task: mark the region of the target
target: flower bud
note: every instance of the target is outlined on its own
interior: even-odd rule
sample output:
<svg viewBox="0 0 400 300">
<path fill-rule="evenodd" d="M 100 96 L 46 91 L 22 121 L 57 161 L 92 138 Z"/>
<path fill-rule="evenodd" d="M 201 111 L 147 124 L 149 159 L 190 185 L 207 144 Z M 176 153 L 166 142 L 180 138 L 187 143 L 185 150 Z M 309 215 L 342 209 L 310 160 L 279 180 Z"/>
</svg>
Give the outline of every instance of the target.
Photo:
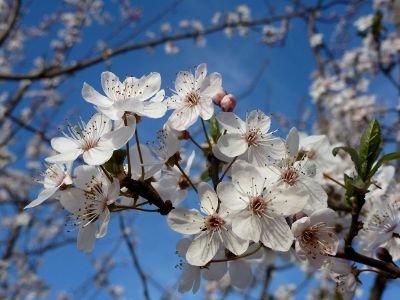
<svg viewBox="0 0 400 300">
<path fill-rule="evenodd" d="M 220 104 L 221 109 L 225 112 L 232 112 L 236 106 L 236 101 L 235 97 L 231 94 L 228 94 L 224 96 L 221 101 Z"/>
<path fill-rule="evenodd" d="M 221 100 L 223 99 L 226 94 L 225 90 L 221 87 L 218 91 L 216 95 L 213 97 L 213 101 L 215 103 L 213 104 L 220 105 Z"/>
<path fill-rule="evenodd" d="M 304 212 L 298 212 L 300 213 L 295 213 L 297 214 L 293 215 L 293 222 L 294 222 L 304 217 L 308 217 L 307 216 Z"/>
<path fill-rule="evenodd" d="M 392 262 L 393 260 L 392 256 L 391 255 L 387 249 L 382 247 L 378 247 L 376 251 L 376 255 L 378 258 L 379 259 L 386 262 Z"/>
</svg>

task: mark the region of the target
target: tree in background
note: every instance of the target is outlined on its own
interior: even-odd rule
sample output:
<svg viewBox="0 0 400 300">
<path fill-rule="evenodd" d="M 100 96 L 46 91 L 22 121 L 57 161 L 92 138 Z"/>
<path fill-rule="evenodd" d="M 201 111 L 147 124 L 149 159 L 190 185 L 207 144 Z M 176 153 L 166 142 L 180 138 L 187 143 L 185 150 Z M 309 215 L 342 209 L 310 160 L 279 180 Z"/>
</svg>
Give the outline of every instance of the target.
<svg viewBox="0 0 400 300">
<path fill-rule="evenodd" d="M 399 124 L 399 94 L 399 1 L 288 1 L 278 4 L 268 0 L 258 4 L 225 5 L 226 11 L 215 11 L 202 19 L 189 15 L 169 22 L 168 18 L 189 1 L 162 2 L 158 13 L 147 19 L 143 10 L 129 1 L 71 0 L 49 2 L 0 0 L 0 204 L 1 210 L 0 233 L 0 295 L 2 299 L 33 299 L 58 297 L 62 299 L 130 298 L 129 290 L 140 287 L 142 299 L 152 299 L 156 293 L 166 299 L 176 299 L 183 293 L 200 293 L 204 298 L 291 299 L 296 297 L 314 299 L 381 299 L 383 294 L 390 296 L 400 274 L 396 262 L 400 257 L 400 211 L 398 194 Z M 225 48 L 239 38 L 245 48 L 255 42 L 265 49 L 283 47 L 299 22 L 305 25 L 304 37 L 316 62 L 309 91 L 311 101 L 304 103 L 295 120 L 269 111 L 251 110 L 245 115 L 239 115 L 241 101 L 256 89 L 269 63 L 260 61 L 259 71 L 241 94 L 234 95 L 225 90 L 226 80 L 211 64 L 200 63 L 193 71 L 182 71 L 170 66 L 171 73 L 177 73 L 172 89 L 165 85 L 157 66 L 151 62 L 159 46 L 166 54 L 179 56 L 190 40 L 198 47 L 208 49 L 207 41 L 216 35 Z M 138 256 L 132 220 L 139 215 L 164 221 L 165 232 L 172 230 L 183 235 L 177 243 L 160 243 L 156 236 L 150 237 L 159 248 L 176 250 L 180 274 L 172 285 L 157 281 L 154 271 L 143 269 L 149 258 Z M 49 275 L 40 271 L 50 252 L 57 251 L 67 261 L 71 244 L 76 244 L 93 266 L 92 275 L 82 282 L 74 281 L 74 289 L 58 289 L 51 286 Z M 146 51 L 152 72 L 118 77 L 112 65 L 125 62 L 127 53 Z M 125 245 L 139 280 L 125 286 L 110 274 L 117 273 L 126 258 L 119 251 Z M 71 104 L 76 88 L 92 110 L 87 118 Z M 97 240 L 106 237 L 108 230 L 114 233 L 108 248 L 91 255 Z M 86 83 L 79 75 L 95 67 L 104 70 Z M 155 137 L 141 134 L 147 126 L 159 127 Z M 291 284 L 298 273 L 304 280 L 296 285 Z M 277 288 L 270 287 L 275 278 L 279 278 Z M 100 81 L 102 90 L 91 87 Z M 374 283 L 362 285 L 373 277 Z"/>
</svg>

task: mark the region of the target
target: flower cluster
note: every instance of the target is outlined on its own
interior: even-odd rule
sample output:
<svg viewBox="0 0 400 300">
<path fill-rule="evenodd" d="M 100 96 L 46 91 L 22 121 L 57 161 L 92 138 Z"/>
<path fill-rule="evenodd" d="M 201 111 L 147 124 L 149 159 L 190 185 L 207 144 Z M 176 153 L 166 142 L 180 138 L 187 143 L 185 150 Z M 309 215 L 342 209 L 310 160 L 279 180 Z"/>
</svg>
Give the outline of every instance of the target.
<svg viewBox="0 0 400 300">
<path fill-rule="evenodd" d="M 178 73 L 172 94 L 165 99 L 165 91 L 161 89 L 161 76 L 157 73 L 151 73 L 140 78 L 128 77 L 122 82 L 111 72 L 102 72 L 101 81 L 104 95 L 85 82 L 82 89 L 82 97 L 94 106 L 97 111 L 86 124 L 82 119 L 78 125 L 69 124 L 61 137 L 51 139 L 51 146 L 57 153 L 46 158 L 48 165 L 42 180 L 44 189 L 27 207 L 37 206 L 49 198 L 56 198 L 71 215 L 69 219 L 73 225 L 79 228 L 77 247 L 84 252 L 91 252 L 97 239 L 105 236 L 112 213 L 130 209 L 167 215 L 167 222 L 171 229 L 185 236 L 178 244 L 177 251 L 183 262 L 184 274 L 179 288 L 182 292 L 199 289 L 200 278 L 216 281 L 228 278 L 232 285 L 242 289 L 252 282 L 252 266 L 267 264 L 269 257 L 276 254 L 304 265 L 328 272 L 347 295 L 353 295 L 359 270 L 336 257 L 340 251 L 348 249 L 351 245 L 353 231 L 360 231 L 359 244 L 365 253 L 384 247 L 395 259 L 399 258 L 400 210 L 396 182 L 391 182 L 394 172 L 390 167 L 380 168 L 373 178 L 365 177 L 356 163 L 355 168 L 363 183 L 376 180 L 379 189 L 371 190 L 362 214 L 364 225 L 362 229 L 346 223 L 343 213 L 351 211 L 351 207 L 344 203 L 338 210 L 328 199 L 337 193 L 331 183 L 340 183 L 340 173 L 352 166 L 346 161 L 333 156 L 333 147 L 325 135 L 305 135 L 293 127 L 283 139 L 273 127 L 271 117 L 258 110 L 250 111 L 244 120 L 231 111 L 236 107 L 235 97 L 223 90 L 221 74 L 208 72 L 206 64 L 200 64 L 193 73 L 184 71 Z M 168 110 L 173 110 L 157 136 L 157 141 L 140 144 L 138 132 L 142 118 L 162 118 Z M 200 121 L 207 143 L 199 144 L 189 130 Z M 207 159 L 206 173 L 199 167 L 201 176 L 195 177 L 190 174 L 201 158 Z M 352 183 L 358 190 L 347 190 L 346 195 L 359 196 L 365 187 Z M 342 234 L 338 225 L 350 229 L 350 235 L 341 243 Z M 344 178 L 347 185 L 356 177 L 353 169 Z M 194 192 L 198 201 L 197 206 L 188 200 Z M 188 153 L 189 148 L 183 141 L 192 142 L 195 149 Z M 181 160 L 186 160 L 186 167 L 181 166 Z"/>
</svg>

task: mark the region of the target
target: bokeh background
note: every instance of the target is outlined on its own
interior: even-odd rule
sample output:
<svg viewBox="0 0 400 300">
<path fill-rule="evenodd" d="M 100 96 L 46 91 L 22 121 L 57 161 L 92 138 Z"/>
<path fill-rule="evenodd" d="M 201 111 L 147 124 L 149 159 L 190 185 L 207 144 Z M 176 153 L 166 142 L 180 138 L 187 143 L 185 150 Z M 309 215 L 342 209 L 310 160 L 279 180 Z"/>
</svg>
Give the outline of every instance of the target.
<svg viewBox="0 0 400 300">
<path fill-rule="evenodd" d="M 92 65 L 72 72 L 38 80 L 0 80 L 0 153 L 4 158 L 0 167 L 0 252 L 3 258 L 0 265 L 0 282 L 6 299 L 129 299 L 143 299 L 143 289 L 139 274 L 121 234 L 118 217 L 113 215 L 106 238 L 97 240 L 94 252 L 89 255 L 79 252 L 75 244 L 77 230 L 68 223 L 68 215 L 53 199 L 43 206 L 28 210 L 22 210 L 26 203 L 35 198 L 40 188 L 34 181 L 44 167 L 43 159 L 50 151 L 48 139 L 59 134 L 57 129 L 64 126 L 66 117 L 72 123 L 81 118 L 88 119 L 96 110 L 81 98 L 81 87 L 85 81 L 101 92 L 100 73 L 106 70 L 112 71 L 122 79 L 126 76 L 139 76 L 158 71 L 162 78 L 162 86 L 170 96 L 177 71 L 194 69 L 198 64 L 206 62 L 210 71 L 222 73 L 224 89 L 236 96 L 238 103 L 235 112 L 243 118 L 247 112 L 258 108 L 271 115 L 278 135 L 284 137 L 291 126 L 297 126 L 303 131 L 311 133 L 318 130 L 318 110 L 310 94 L 313 76 L 318 67 L 314 50 L 309 41 L 309 24 L 304 16 L 284 18 L 276 17 L 277 21 L 271 24 L 277 30 L 270 36 L 263 23 L 244 29 L 221 30 L 203 36 L 200 30 L 215 26 L 216 14 L 221 14 L 218 24 L 224 24 L 230 13 L 238 13 L 238 7 L 245 4 L 252 20 L 289 15 L 319 5 L 332 4 L 315 15 L 315 31 L 323 34 L 324 43 L 330 46 L 333 56 L 339 59 L 347 49 L 355 48 L 364 43 L 353 23 L 360 17 L 373 13 L 373 1 L 294 1 L 179 0 L 83 0 L 30 0 L 16 1 L 0 0 L 0 20 L 4 31 L 15 6 L 19 2 L 18 15 L 10 33 L 0 45 L 0 74 L 33 74 L 43 67 L 53 66 L 50 72 L 104 54 L 104 50 L 142 43 L 187 32 L 199 32 L 198 38 L 168 39 L 154 47 L 139 47 L 118 55 L 107 57 Z M 174 246 L 181 236 L 168 228 L 165 218 L 155 214 L 130 211 L 122 213 L 140 265 L 147 277 L 151 299 L 205 299 L 207 294 L 203 289 L 195 295 L 175 292 L 181 272 Z M 269 290 L 272 296 L 282 284 L 301 285 L 294 299 L 306 299 L 308 288 L 321 285 L 317 280 L 310 280 L 296 267 L 274 274 Z M 384 76 L 376 74 L 367 92 L 377 95 L 382 106 L 396 107 L 398 92 Z M 144 121 L 138 125 L 141 141 L 152 140 L 165 119 Z M 230 299 L 258 299 L 260 286 L 246 291 L 233 291 L 225 296 Z M 386 299 L 398 299 L 399 282 L 391 282 L 385 294 Z M 365 292 L 358 298 L 367 299 L 373 276 L 365 276 L 362 287 Z M 185 205 L 193 205 L 197 199 L 190 193 Z M 200 170 L 203 166 L 200 158 L 195 163 L 194 170 Z M 392 119 L 390 115 L 381 117 L 389 123 Z M 341 23 L 346 24 L 338 34 L 338 28 Z M 14 101 L 22 89 L 22 94 L 18 100 Z"/>
</svg>

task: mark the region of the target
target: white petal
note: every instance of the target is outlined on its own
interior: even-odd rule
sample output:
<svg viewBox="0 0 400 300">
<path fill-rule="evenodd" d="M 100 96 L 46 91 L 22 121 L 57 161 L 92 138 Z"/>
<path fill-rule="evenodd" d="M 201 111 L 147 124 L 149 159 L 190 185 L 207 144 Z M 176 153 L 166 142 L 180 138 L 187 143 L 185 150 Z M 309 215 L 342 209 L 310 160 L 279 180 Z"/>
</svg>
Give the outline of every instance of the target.
<svg viewBox="0 0 400 300">
<path fill-rule="evenodd" d="M 199 111 L 197 106 L 194 106 L 189 108 L 187 107 L 180 108 L 175 110 L 171 115 L 168 120 L 168 125 L 172 128 L 179 131 L 185 130 L 194 124 L 197 120 L 199 116 Z"/>
<path fill-rule="evenodd" d="M 244 134 L 246 131 L 246 123 L 239 118 L 238 116 L 231 112 L 221 112 L 217 115 L 217 119 L 224 129 L 231 133 L 237 133 Z"/>
<path fill-rule="evenodd" d="M 52 196 L 57 192 L 58 188 L 59 187 L 55 187 L 53 188 L 45 189 L 39 193 L 38 197 L 27 205 L 26 207 L 25 205 L 25 209 L 27 208 L 31 208 L 39 205 Z"/>
<path fill-rule="evenodd" d="M 304 230 L 308 228 L 311 224 L 310 219 L 309 217 L 304 217 L 297 220 L 292 224 L 292 228 L 291 229 L 293 233 L 294 236 L 297 237 L 301 235 Z"/>
<path fill-rule="evenodd" d="M 257 168 L 249 164 L 243 164 L 242 162 L 238 162 L 233 165 L 232 170 L 232 182 L 240 193 L 246 194 L 249 193 L 253 196 L 261 195 L 264 188 L 265 183 L 267 182 L 265 177 L 260 174 Z"/>
<path fill-rule="evenodd" d="M 70 212 L 76 215 L 80 215 L 82 207 L 85 205 L 85 195 L 83 190 L 76 188 L 70 188 L 60 193 L 60 202 L 63 207 Z"/>
<path fill-rule="evenodd" d="M 135 132 L 132 127 L 128 126 L 125 126 L 110 132 L 104 135 L 100 140 L 98 144 L 100 148 L 101 147 L 107 148 L 111 150 L 116 150 L 121 148 L 131 139 Z"/>
<path fill-rule="evenodd" d="M 275 214 L 283 216 L 288 216 L 300 212 L 305 206 L 307 202 L 308 197 L 302 197 L 294 193 L 294 189 L 287 189 L 282 192 L 274 195 L 268 195 L 269 191 L 265 191 L 265 197 L 271 196 L 275 198 L 270 202 L 268 207 L 270 212 L 271 210 Z"/>
<path fill-rule="evenodd" d="M 246 119 L 247 127 L 248 130 L 254 130 L 254 129 L 258 130 L 262 133 L 267 133 L 269 130 L 271 125 L 271 121 L 270 117 L 265 115 L 262 111 L 258 110 L 252 110 L 248 115 Z"/>
<path fill-rule="evenodd" d="M 76 140 L 70 138 L 64 137 L 56 137 L 52 139 L 51 140 L 51 145 L 54 150 L 61 153 L 68 152 L 78 149 L 79 145 Z"/>
<path fill-rule="evenodd" d="M 235 254 L 236 255 L 240 255 L 244 253 L 248 248 L 248 243 L 247 238 L 243 239 L 239 237 L 234 233 L 232 231 L 229 227 L 228 229 L 223 229 L 220 231 L 224 246 L 231 252 Z"/>
<path fill-rule="evenodd" d="M 97 114 L 93 115 L 86 125 L 85 130 L 89 132 L 96 131 L 98 137 L 102 136 L 111 131 L 112 127 L 112 122 L 110 118 L 101 113 L 95 113 Z"/>
<path fill-rule="evenodd" d="M 88 183 L 94 178 L 98 176 L 100 172 L 98 168 L 94 166 L 83 165 L 79 165 L 81 166 L 76 167 L 74 171 L 75 180 L 74 181 L 76 186 L 81 189 L 84 190 L 88 189 L 87 183 Z"/>
<path fill-rule="evenodd" d="M 165 114 L 167 110 L 167 106 L 165 103 L 161 102 L 149 102 L 145 104 L 142 112 L 139 113 L 139 115 L 145 116 L 151 118 L 162 118 Z"/>
<path fill-rule="evenodd" d="M 204 226 L 204 219 L 200 213 L 196 210 L 192 209 L 176 208 L 170 212 L 167 219 L 169 226 L 175 231 L 184 234 L 196 234 L 200 232 Z"/>
<path fill-rule="evenodd" d="M 106 97 L 97 92 L 95 89 L 85 82 L 84 82 L 82 90 L 82 97 L 88 102 L 97 106 L 108 107 L 112 105 L 112 102 Z"/>
<path fill-rule="evenodd" d="M 214 236 L 208 233 L 203 232 L 194 239 L 187 252 L 186 257 L 187 262 L 195 266 L 203 266 L 207 264 L 215 255 L 219 249 L 220 243 L 219 237 L 215 235 Z"/>
<path fill-rule="evenodd" d="M 273 250 L 279 251 L 283 251 L 285 252 L 289 250 L 293 242 L 294 238 L 291 230 L 286 221 L 283 217 L 278 217 L 270 218 L 264 217 L 261 223 L 262 225 L 262 233 L 260 239 L 263 244 Z"/>
<path fill-rule="evenodd" d="M 77 248 L 82 251 L 86 253 L 88 253 L 92 251 L 94 247 L 96 230 L 96 224 L 92 222 L 87 225 L 80 228 L 77 239 Z"/>
<path fill-rule="evenodd" d="M 195 80 L 198 80 L 196 81 L 202 80 L 206 77 L 207 73 L 207 64 L 203 63 L 199 65 L 198 65 L 195 72 Z"/>
<path fill-rule="evenodd" d="M 221 262 L 217 263 L 213 263 L 211 264 L 206 268 L 202 269 L 202 277 L 207 280 L 210 281 L 217 281 L 219 280 L 226 274 L 227 270 L 227 263 L 225 262 Z"/>
<path fill-rule="evenodd" d="M 215 213 L 217 209 L 218 205 L 218 200 L 217 196 L 215 192 L 207 183 L 201 182 L 198 186 L 198 194 L 200 199 L 201 207 L 202 212 L 207 213 L 205 214 L 211 215 Z"/>
<path fill-rule="evenodd" d="M 294 126 L 289 132 L 286 139 L 286 144 L 288 155 L 291 157 L 296 157 L 299 149 L 299 135 L 297 130 Z"/>
<path fill-rule="evenodd" d="M 175 82 L 175 91 L 179 93 L 183 92 L 187 92 L 188 90 L 189 83 L 193 83 L 194 81 L 193 73 L 192 75 L 190 72 L 185 71 L 181 71 L 179 72 L 178 73 Z"/>
<path fill-rule="evenodd" d="M 220 74 L 215 72 L 213 73 L 212 73 L 203 80 L 200 87 L 200 91 L 201 95 L 207 97 L 211 98 L 215 96 L 221 88 L 222 86 L 222 79 Z"/>
<path fill-rule="evenodd" d="M 244 210 L 239 213 L 234 215 L 232 219 L 232 226 L 233 232 L 243 239 L 247 239 L 253 241 L 257 243 L 260 239 L 261 231 L 262 230 L 260 221 L 258 216 L 252 216 L 248 210 Z"/>
<path fill-rule="evenodd" d="M 65 162 L 74 161 L 83 151 L 79 149 L 68 152 L 61 153 L 53 156 L 51 156 L 46 158 L 45 161 L 50 163 Z"/>
<path fill-rule="evenodd" d="M 99 228 L 96 234 L 96 238 L 101 238 L 105 236 L 107 232 L 108 226 L 108 224 L 110 220 L 110 212 L 108 208 L 105 208 L 104 212 L 101 215 L 100 213 L 99 219 L 100 225 L 99 223 Z"/>
<path fill-rule="evenodd" d="M 86 150 L 83 154 L 83 159 L 85 163 L 92 166 L 101 165 L 108 161 L 112 156 L 113 152 L 113 150 L 106 149 L 98 147 L 94 148 L 92 148 L 87 151 Z"/>
<path fill-rule="evenodd" d="M 111 72 L 106 71 L 108 72 L 103 72 L 101 75 L 101 84 L 104 91 L 107 96 L 114 101 L 118 99 L 118 97 L 115 92 L 119 90 L 114 87 L 121 85 L 121 83 L 119 79 L 116 75 Z"/>
<path fill-rule="evenodd" d="M 238 192 L 235 187 L 231 182 L 221 182 L 217 187 L 217 193 L 221 201 L 221 205 L 228 208 L 229 210 L 234 211 L 245 209 L 246 209 L 249 200 L 248 197 L 244 197 L 244 195 Z"/>
<path fill-rule="evenodd" d="M 220 152 L 225 155 L 229 157 L 235 157 L 240 155 L 246 152 L 248 148 L 248 144 L 244 138 L 241 134 L 232 133 L 228 133 L 221 136 L 218 142 L 218 147 Z"/>
<path fill-rule="evenodd" d="M 207 120 L 208 120 L 213 116 L 214 112 L 214 106 L 213 102 L 211 98 L 208 98 L 208 99 L 201 100 L 199 104 L 200 106 L 200 115 L 202 119 Z"/>
<path fill-rule="evenodd" d="M 179 289 L 178 287 L 179 292 L 184 293 L 190 290 L 194 293 L 196 293 L 200 286 L 200 276 L 201 270 L 199 267 L 188 265 L 190 264 L 185 264 L 184 270 L 181 278 L 179 284 Z"/>
<path fill-rule="evenodd" d="M 251 270 L 251 267 L 249 263 L 243 260 L 237 260 L 229 263 L 229 273 L 231 284 L 236 287 L 240 289 L 243 289 L 249 286 L 249 285 L 252 281 L 253 277 Z"/>
<path fill-rule="evenodd" d="M 335 220 L 336 214 L 332 209 L 328 208 L 325 208 L 314 211 L 310 216 L 310 221 L 312 225 L 315 224 L 322 222 L 329 224 L 333 224 Z"/>
<path fill-rule="evenodd" d="M 150 73 L 150 74 L 139 79 L 138 83 L 138 87 L 135 89 L 136 93 L 134 98 L 140 101 L 144 101 L 144 100 L 148 99 L 154 95 L 159 91 L 161 84 L 161 78 L 160 74 L 156 72 L 155 72 Z"/>
</svg>

